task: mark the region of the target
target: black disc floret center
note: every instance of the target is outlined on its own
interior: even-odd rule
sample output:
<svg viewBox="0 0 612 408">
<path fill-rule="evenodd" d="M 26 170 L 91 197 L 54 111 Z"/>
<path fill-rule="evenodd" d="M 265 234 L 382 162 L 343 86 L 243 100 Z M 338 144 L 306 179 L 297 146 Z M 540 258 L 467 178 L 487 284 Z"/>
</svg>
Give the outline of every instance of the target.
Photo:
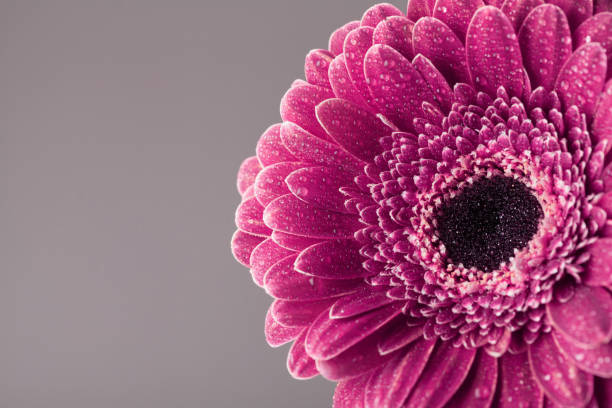
<svg viewBox="0 0 612 408">
<path fill-rule="evenodd" d="M 502 263 L 508 261 L 514 254 L 514 250 L 524 248 L 536 233 L 543 214 L 542 208 L 538 200 L 527 186 L 514 178 L 502 176 L 495 176 L 491 178 L 481 178 L 470 185 L 466 185 L 458 194 L 443 205 L 436 215 L 438 236 L 446 248 L 448 259 L 456 265 L 461 264 L 467 268 L 475 267 L 483 271 L 497 270 Z"/>
</svg>

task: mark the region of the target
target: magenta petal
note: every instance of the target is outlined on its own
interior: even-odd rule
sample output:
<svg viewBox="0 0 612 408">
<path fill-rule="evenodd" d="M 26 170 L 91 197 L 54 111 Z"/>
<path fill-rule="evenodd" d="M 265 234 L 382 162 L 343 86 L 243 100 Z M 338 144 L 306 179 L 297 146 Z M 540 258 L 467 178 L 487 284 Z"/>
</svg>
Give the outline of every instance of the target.
<svg viewBox="0 0 612 408">
<path fill-rule="evenodd" d="M 496 95 L 497 89 L 503 85 L 511 96 L 521 96 L 524 89 L 524 76 L 520 48 L 512 24 L 500 10 L 490 5 L 479 9 L 475 14 L 469 26 L 466 41 L 466 52 L 468 65 L 472 81 L 477 88 L 491 95 Z"/>
<path fill-rule="evenodd" d="M 553 331 L 553 336 L 555 341 L 559 348 L 564 354 L 574 365 L 583 370 L 594 375 L 608 378 L 612 377 L 612 344 L 607 343 L 593 349 L 584 349 L 577 346 L 555 331 Z"/>
<path fill-rule="evenodd" d="M 337 300 L 331 308 L 330 313 L 330 318 L 345 318 L 355 316 L 378 308 L 395 301 L 386 295 L 386 289 L 379 289 L 366 286 L 364 289 L 349 295 L 343 297 Z"/>
<path fill-rule="evenodd" d="M 365 259 L 359 254 L 360 246 L 355 240 L 348 240 L 346 241 L 328 241 L 317 244 L 303 251 L 298 257 L 296 261 L 295 267 L 298 272 L 311 276 L 328 279 L 349 279 L 370 276 L 372 273 L 363 268 L 362 263 Z"/>
<path fill-rule="evenodd" d="M 335 145 L 320 139 L 314 136 L 298 126 L 289 122 L 284 122 L 281 128 L 281 139 L 290 152 L 299 159 L 307 163 L 326 166 L 342 171 L 360 173 L 365 163 L 358 160 L 353 156 L 345 152 Z"/>
<path fill-rule="evenodd" d="M 603 88 L 604 84 L 607 66 L 605 50 L 597 43 L 588 43 L 575 50 L 561 69 L 555 85 L 555 89 L 564 105 L 566 110 L 573 105 L 577 106 L 581 112 L 586 114 L 588 118 L 592 118 L 598 101 L 598 97 Z"/>
<path fill-rule="evenodd" d="M 315 359 L 320 360 L 327 360 L 337 356 L 360 341 L 378 330 L 401 312 L 402 302 L 396 302 L 379 309 L 357 316 L 343 319 L 332 319 L 328 314 L 323 314 L 318 317 L 311 326 L 306 338 L 306 349 L 309 355 Z"/>
<path fill-rule="evenodd" d="M 251 197 L 240 204 L 236 212 L 235 222 L 238 228 L 243 231 L 254 235 L 265 236 L 269 236 L 272 231 L 264 224 L 263 217 L 263 211 L 264 209 L 255 197 Z"/>
<path fill-rule="evenodd" d="M 592 245 L 588 247 L 588 251 L 591 256 L 586 270 L 584 274 L 584 282 L 589 285 L 594 286 L 608 286 L 612 285 L 612 238 L 601 238 Z"/>
<path fill-rule="evenodd" d="M 437 105 L 432 92 L 426 87 L 422 86 L 424 81 L 419 73 L 406 58 L 389 46 L 378 44 L 370 48 L 365 57 L 365 72 L 370 90 L 376 104 L 384 115 L 390 119 L 399 127 L 404 130 L 412 129 L 412 118 L 422 116 L 421 104 L 425 101 Z"/>
<path fill-rule="evenodd" d="M 278 231 L 273 231 L 271 236 L 272 240 L 280 246 L 287 249 L 295 251 L 300 251 L 310 246 L 323 241 L 323 239 L 299 236 Z"/>
<path fill-rule="evenodd" d="M 247 267 L 250 267 L 250 263 L 249 261 L 251 254 L 256 246 L 260 244 L 265 238 L 264 237 L 252 235 L 239 230 L 237 230 L 233 235 L 231 242 L 231 249 L 234 256 L 241 264 Z"/>
<path fill-rule="evenodd" d="M 423 326 L 408 326 L 402 321 L 395 327 L 383 338 L 378 342 L 378 350 L 381 355 L 385 355 L 400 349 L 422 337 L 423 330 Z"/>
<path fill-rule="evenodd" d="M 240 194 L 243 195 L 249 187 L 253 185 L 254 182 L 257 175 L 261 169 L 258 159 L 254 155 L 244 160 L 241 165 L 238 172 L 237 181 L 237 188 Z"/>
<path fill-rule="evenodd" d="M 273 265 L 267 272 L 264 279 L 264 286 L 267 292 L 272 296 L 278 299 L 297 301 L 306 301 L 327 299 L 354 292 L 363 285 L 362 279 L 350 280 L 336 280 L 320 279 L 306 276 L 295 271 L 293 267 L 296 256 L 290 256 Z"/>
<path fill-rule="evenodd" d="M 527 353 L 524 352 L 519 354 L 506 353 L 498 360 L 499 364 L 499 376 L 498 391 L 496 395 L 496 407 L 503 408 L 530 407 L 541 407 L 543 400 L 543 393 L 540 387 L 536 382 L 533 376 L 531 368 L 529 364 Z"/>
<path fill-rule="evenodd" d="M 542 334 L 535 343 L 530 346 L 528 350 L 530 365 L 536 380 L 549 398 L 558 403 L 564 406 L 584 406 L 591 398 L 593 394 L 593 376 L 583 372 L 573 365 L 560 351 L 557 347 L 551 334 Z"/>
<path fill-rule="evenodd" d="M 265 274 L 269 268 L 277 262 L 294 253 L 293 252 L 277 245 L 272 239 L 268 238 L 257 246 L 253 251 L 250 258 L 251 272 L 253 279 L 258 286 L 263 286 L 264 278 Z"/>
<path fill-rule="evenodd" d="M 327 167 L 307 167 L 292 172 L 285 180 L 290 191 L 297 197 L 306 202 L 318 207 L 338 212 L 349 212 L 345 206 L 345 201 L 347 198 L 340 190 L 340 188 L 354 185 L 353 177 L 345 173 L 333 170 Z"/>
<path fill-rule="evenodd" d="M 365 388 L 371 374 L 366 374 L 348 380 L 340 381 L 336 387 L 333 398 L 333 408 L 364 408 L 364 398 Z"/>
<path fill-rule="evenodd" d="M 285 181 L 286 177 L 295 170 L 305 167 L 303 163 L 295 162 L 280 162 L 264 168 L 257 176 L 255 181 L 254 188 L 255 196 L 260 203 L 265 206 L 275 199 L 283 195 L 290 193 L 290 191 Z"/>
<path fill-rule="evenodd" d="M 278 162 L 295 161 L 295 157 L 286 149 L 282 143 L 280 136 L 280 132 L 281 124 L 276 124 L 269 127 L 262 135 L 257 143 L 256 150 L 257 157 L 262 166 L 268 166 Z"/>
<path fill-rule="evenodd" d="M 607 57 L 607 78 L 612 77 L 612 28 L 612 12 L 603 12 L 595 15 L 582 23 L 574 33 L 574 39 L 576 48 L 586 43 L 593 42 L 597 42 L 606 49 Z"/>
<path fill-rule="evenodd" d="M 448 407 L 457 408 L 488 408 L 491 404 L 495 393 L 498 375 L 498 368 L 497 359 L 490 356 L 485 352 L 479 351 L 476 356 L 469 373 L 467 377 L 447 405 Z"/>
<path fill-rule="evenodd" d="M 322 375 L 329 380 L 343 380 L 359 376 L 380 366 L 388 362 L 399 354 L 404 352 L 404 349 L 383 356 L 378 353 L 377 344 L 385 334 L 385 330 L 379 330 L 334 358 L 327 360 L 317 360 L 317 367 Z"/>
<path fill-rule="evenodd" d="M 331 86 L 336 97 L 351 101 L 360 106 L 369 109 L 366 101 L 359 90 L 354 85 L 349 76 L 346 66 L 346 62 L 344 54 L 340 54 L 334 59 L 330 65 L 328 73 Z"/>
<path fill-rule="evenodd" d="M 329 65 L 334 58 L 334 56 L 330 51 L 319 49 L 311 50 L 306 56 L 304 69 L 306 80 L 311 84 L 329 88 L 331 88 L 328 77 L 328 69 Z"/>
<path fill-rule="evenodd" d="M 557 5 L 562 9 L 567 16 L 571 26 L 576 27 L 592 15 L 593 11 L 593 0 L 548 0 L 549 3 Z"/>
<path fill-rule="evenodd" d="M 272 313 L 274 320 L 287 327 L 302 327 L 310 325 L 321 313 L 328 309 L 335 300 L 336 299 L 329 299 L 309 301 L 291 301 L 276 299 L 272 306 Z"/>
<path fill-rule="evenodd" d="M 305 328 L 293 344 L 289 351 L 287 359 L 287 368 L 292 377 L 298 379 L 308 379 L 318 375 L 318 369 L 317 371 L 315 360 L 313 359 L 306 353 L 304 341 L 308 330 Z"/>
<path fill-rule="evenodd" d="M 328 139 L 327 135 L 318 122 L 315 115 L 315 107 L 320 103 L 326 99 L 334 97 L 332 90 L 324 87 L 307 84 L 293 87 L 286 92 L 281 101 L 281 106 L 280 111 L 283 121 L 293 122 L 310 133 L 323 139 Z"/>
<path fill-rule="evenodd" d="M 263 218 L 267 226 L 273 229 L 292 234 L 315 238 L 351 238 L 356 231 L 359 230 L 362 225 L 357 217 L 353 215 L 338 213 L 323 209 L 317 208 L 299 199 L 291 194 L 279 197 L 268 205 L 263 213 Z"/>
<path fill-rule="evenodd" d="M 484 2 L 481 0 L 437 0 L 433 12 L 433 17 L 438 19 L 443 22 L 456 33 L 460 39 L 464 39 L 470 22 L 473 15 L 478 8 L 485 6 Z"/>
<path fill-rule="evenodd" d="M 592 137 L 596 143 L 606 139 L 611 147 L 612 145 L 612 79 L 606 83 L 606 84 L 600 100 L 597 106 L 592 125 Z"/>
<path fill-rule="evenodd" d="M 398 51 L 407 59 L 411 59 L 414 55 L 412 43 L 412 31 L 414 23 L 402 16 L 393 16 L 381 21 L 376 27 L 373 36 L 373 40 L 374 44 L 384 44 L 390 46 Z"/>
<path fill-rule="evenodd" d="M 612 379 L 605 379 L 595 377 L 595 395 L 600 408 L 603 408 L 612 406 Z"/>
<path fill-rule="evenodd" d="M 426 82 L 429 89 L 433 94 L 438 105 L 445 113 L 450 111 L 452 103 L 453 93 L 444 76 L 436 68 L 430 60 L 421 54 L 417 54 L 413 59 L 412 64 Z"/>
<path fill-rule="evenodd" d="M 462 42 L 452 31 L 449 27 L 439 20 L 434 18 L 423 18 L 416 23 L 413 29 L 413 45 L 415 53 L 420 53 L 429 59 L 436 67 L 449 81 L 451 85 L 460 82 L 469 84 L 470 80 L 465 57 L 465 50 Z"/>
<path fill-rule="evenodd" d="M 418 20 L 422 17 L 431 16 L 433 11 L 434 5 L 436 0 L 408 0 L 407 11 L 407 17 L 411 20 L 416 22 Z"/>
<path fill-rule="evenodd" d="M 534 87 L 542 86 L 548 90 L 552 90 L 556 79 L 563 65 L 572 53 L 572 43 L 570 29 L 565 15 L 559 7 L 550 4 L 546 4 L 535 8 L 526 18 L 519 32 L 519 40 L 523 53 L 524 64 Z"/>
<path fill-rule="evenodd" d="M 435 344 L 435 340 L 422 340 L 413 343 L 406 350 L 401 352 L 387 364 L 374 372 L 366 386 L 365 405 L 367 408 L 390 407 L 401 407 L 409 394 L 417 382 L 431 354 Z M 411 407 L 413 405 L 404 405 Z"/>
<path fill-rule="evenodd" d="M 547 312 L 553 326 L 569 339 L 577 345 L 588 348 L 592 348 L 604 343 L 609 342 L 612 337 L 612 297 L 604 288 L 592 287 L 581 285 L 576 288 L 573 297 L 565 303 L 554 300 L 547 305 Z"/>
<path fill-rule="evenodd" d="M 511 22 L 516 31 L 518 32 L 524 20 L 531 11 L 538 6 L 544 4 L 544 0 L 505 0 L 501 8 L 502 12 L 504 12 Z"/>
<path fill-rule="evenodd" d="M 271 306 L 268 310 L 265 321 L 265 334 L 266 340 L 271 347 L 278 347 L 287 343 L 295 339 L 303 330 L 303 328 L 297 327 L 290 328 L 282 326 L 274 320 L 271 311 Z"/>
<path fill-rule="evenodd" d="M 328 99 L 316 107 L 316 114 L 321 125 L 334 140 L 347 151 L 356 157 L 367 162 L 373 162 L 375 156 L 382 152 L 382 148 L 379 143 L 380 138 L 390 135 L 391 129 L 372 113 L 351 102 L 341 99 Z"/>
<path fill-rule="evenodd" d="M 444 341 L 435 349 L 430 358 L 417 383 L 406 401 L 407 406 L 438 408 L 442 407 L 453 395 L 467 376 L 473 361 L 476 354 L 476 349 L 467 349 L 463 347 L 453 347 L 452 342 Z"/>
<path fill-rule="evenodd" d="M 375 27 L 382 21 L 389 17 L 394 16 L 403 16 L 403 12 L 394 6 L 390 4 L 386 3 L 380 3 L 382 4 L 377 4 L 368 9 L 364 14 L 361 20 L 361 26 Z"/>
<path fill-rule="evenodd" d="M 328 49 L 336 56 L 342 54 L 345 39 L 349 32 L 360 26 L 360 21 L 352 21 L 334 31 L 330 37 Z"/>
<path fill-rule="evenodd" d="M 369 104 L 371 100 L 364 73 L 364 58 L 367 51 L 372 45 L 374 28 L 370 27 L 361 27 L 350 32 L 347 36 L 344 43 L 344 55 L 347 71 L 352 82 L 355 88 L 360 94 L 363 99 Z"/>
</svg>

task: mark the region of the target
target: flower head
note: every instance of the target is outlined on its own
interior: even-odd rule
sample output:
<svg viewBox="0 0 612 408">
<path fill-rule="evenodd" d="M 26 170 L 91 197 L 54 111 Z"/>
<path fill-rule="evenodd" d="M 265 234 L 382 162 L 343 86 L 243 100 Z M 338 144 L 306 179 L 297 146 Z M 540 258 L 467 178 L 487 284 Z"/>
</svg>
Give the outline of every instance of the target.
<svg viewBox="0 0 612 408">
<path fill-rule="evenodd" d="M 308 378 L 318 374 L 339 382 L 334 398 L 334 407 L 390 407 L 587 406 L 612 406 L 612 355 L 612 7 L 607 1 L 575 0 L 409 0 L 407 14 L 386 3 L 367 9 L 361 21 L 350 22 L 333 33 L 327 50 L 313 50 L 306 56 L 305 80 L 296 80 L 281 101 L 282 122 L 267 129 L 257 143 L 256 156 L 244 160 L 237 179 L 242 201 L 235 216 L 238 229 L 231 244 L 236 258 L 251 270 L 253 280 L 275 298 L 266 318 L 266 337 L 273 347 L 293 341 L 287 365 L 294 378 Z"/>
</svg>

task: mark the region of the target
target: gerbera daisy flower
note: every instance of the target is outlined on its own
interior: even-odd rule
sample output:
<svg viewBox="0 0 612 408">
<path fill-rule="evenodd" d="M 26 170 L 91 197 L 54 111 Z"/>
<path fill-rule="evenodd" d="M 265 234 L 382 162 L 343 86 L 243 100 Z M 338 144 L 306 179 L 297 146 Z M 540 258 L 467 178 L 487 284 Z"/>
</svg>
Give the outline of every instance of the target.
<svg viewBox="0 0 612 408">
<path fill-rule="evenodd" d="M 319 375 L 338 382 L 334 397 L 334 407 L 463 407 L 612 406 L 612 139 L 612 8 L 607 1 L 575 0 L 409 0 L 406 13 L 387 3 L 367 9 L 361 20 L 347 23 L 331 35 L 328 49 L 315 49 L 306 56 L 305 80 L 296 80 L 281 100 L 281 123 L 269 127 L 257 142 L 256 155 L 245 160 L 238 173 L 238 189 L 241 194 L 232 246 L 236 258 L 251 270 L 253 280 L 275 299 L 266 316 L 265 331 L 269 345 L 278 346 L 293 341 L 286 365 L 296 379 Z"/>
</svg>

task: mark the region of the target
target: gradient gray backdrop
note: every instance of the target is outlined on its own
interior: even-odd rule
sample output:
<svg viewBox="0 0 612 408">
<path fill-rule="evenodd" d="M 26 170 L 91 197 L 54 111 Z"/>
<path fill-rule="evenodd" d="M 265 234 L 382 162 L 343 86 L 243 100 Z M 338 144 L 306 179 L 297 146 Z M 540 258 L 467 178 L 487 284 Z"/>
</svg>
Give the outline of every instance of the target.
<svg viewBox="0 0 612 408">
<path fill-rule="evenodd" d="M 279 119 L 279 99 L 294 78 L 302 76 L 303 58 L 310 48 L 325 48 L 332 29 L 358 17 L 373 3 L 367 0 L 217 1 L 83 1 L 0 1 L 0 408 L 326 407 L 330 405 L 334 385 L 322 379 L 295 381 L 285 369 L 286 347 L 271 350 L 264 341 L 263 322 L 270 299 L 252 283 L 249 272 L 233 260 L 229 248 L 234 210 L 239 201 L 234 178 L 241 159 L 252 154 L 261 131 Z M 392 2 L 404 9 L 405 2 Z"/>
</svg>

